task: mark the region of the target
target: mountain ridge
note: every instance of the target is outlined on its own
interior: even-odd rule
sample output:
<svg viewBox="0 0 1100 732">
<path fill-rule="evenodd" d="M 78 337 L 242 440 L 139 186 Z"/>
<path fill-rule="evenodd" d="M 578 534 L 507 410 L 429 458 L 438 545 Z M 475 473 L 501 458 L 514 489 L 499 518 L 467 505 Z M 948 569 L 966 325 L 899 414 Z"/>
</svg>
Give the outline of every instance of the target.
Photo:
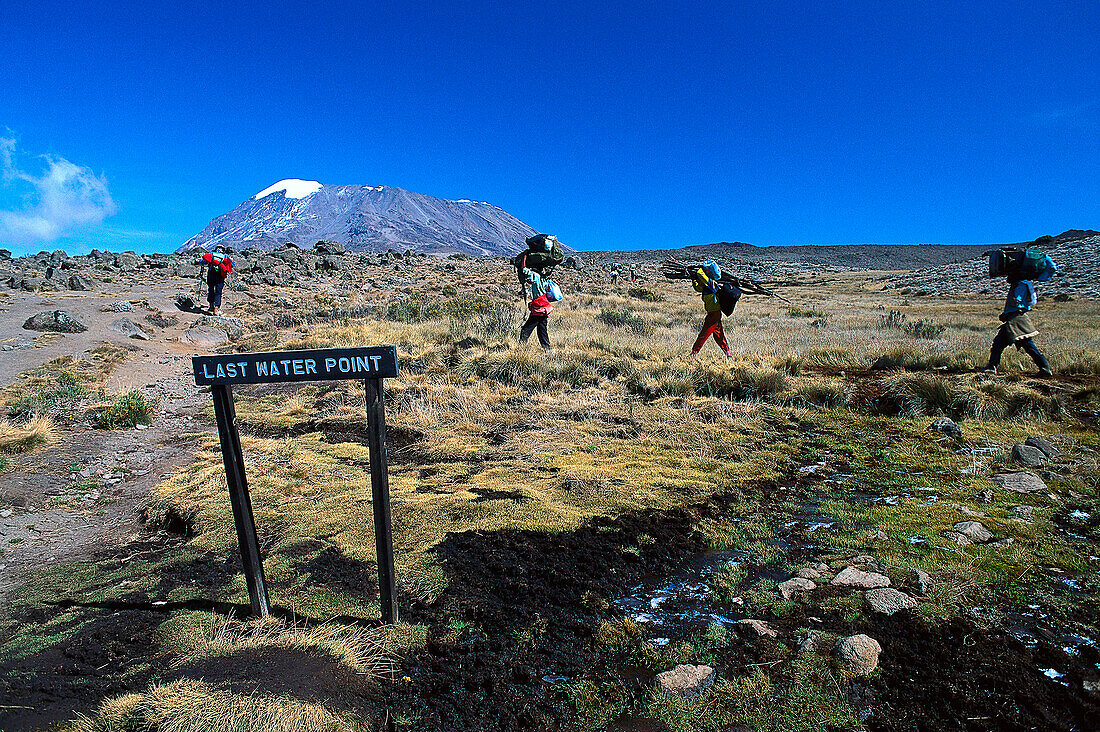
<svg viewBox="0 0 1100 732">
<path fill-rule="evenodd" d="M 286 179 L 267 188 L 211 221 L 203 231 L 192 237 L 179 248 L 178 252 L 221 245 L 241 249 L 270 250 L 289 242 L 305 248 L 320 240 L 334 240 L 351 251 L 382 252 L 392 249 L 434 254 L 505 255 L 520 252 L 526 238 L 537 232 L 534 228 L 493 204 L 465 199 L 449 200 L 390 186 L 336 185 L 296 179 Z"/>
</svg>

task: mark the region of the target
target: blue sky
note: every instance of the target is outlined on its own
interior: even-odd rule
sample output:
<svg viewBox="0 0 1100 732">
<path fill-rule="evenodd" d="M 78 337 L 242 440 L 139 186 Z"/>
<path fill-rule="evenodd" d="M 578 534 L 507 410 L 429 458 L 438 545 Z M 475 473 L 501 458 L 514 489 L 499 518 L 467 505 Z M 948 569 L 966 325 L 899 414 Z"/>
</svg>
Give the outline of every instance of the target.
<svg viewBox="0 0 1100 732">
<path fill-rule="evenodd" d="M 430 195 L 488 201 L 581 249 L 659 248 L 737 239 L 761 245 L 881 242 L 1010 242 L 1073 228 L 1100 228 L 1100 6 L 1097 2 L 591 3 L 342 3 L 70 2 L 6 0 L 0 10 L 0 240 L 11 250 L 172 250 L 215 218 L 281 178 L 397 186 Z"/>
</svg>

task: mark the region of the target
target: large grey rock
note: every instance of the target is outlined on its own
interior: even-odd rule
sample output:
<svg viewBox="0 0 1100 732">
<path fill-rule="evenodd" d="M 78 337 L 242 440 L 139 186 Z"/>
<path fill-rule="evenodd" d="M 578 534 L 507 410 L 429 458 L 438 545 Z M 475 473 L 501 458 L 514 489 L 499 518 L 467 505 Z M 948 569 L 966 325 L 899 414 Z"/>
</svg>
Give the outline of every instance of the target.
<svg viewBox="0 0 1100 732">
<path fill-rule="evenodd" d="M 115 256 L 114 263 L 121 271 L 131 272 L 137 270 L 143 264 L 143 260 L 135 254 L 129 253 L 122 253 Z"/>
<path fill-rule="evenodd" d="M 949 418 L 945 417 L 940 417 L 933 421 L 929 427 L 929 429 L 940 433 L 957 440 L 962 440 L 962 431 L 958 424 Z"/>
<path fill-rule="evenodd" d="M 777 588 L 781 596 L 786 600 L 791 600 L 796 593 L 811 591 L 816 588 L 816 583 L 808 579 L 798 577 L 794 577 L 784 582 L 780 583 Z"/>
<path fill-rule="evenodd" d="M 1029 472 L 1000 473 L 991 479 L 1003 489 L 1019 493 L 1032 493 L 1047 492 L 1048 488 L 1044 481 L 1038 476 Z"/>
<path fill-rule="evenodd" d="M 966 537 L 972 542 L 977 543 L 984 543 L 992 540 L 993 536 L 991 532 L 980 522 L 976 521 L 967 521 L 958 523 L 953 526 L 953 530 Z"/>
<path fill-rule="evenodd" d="M 670 670 L 657 674 L 656 679 L 657 687 L 659 691 L 666 694 L 690 699 L 697 696 L 713 685 L 715 678 L 714 669 L 708 666 L 681 664 Z"/>
<path fill-rule="evenodd" d="M 1046 463 L 1048 459 L 1042 450 L 1025 444 L 1017 444 L 1012 448 L 1011 457 L 1015 463 L 1028 467 L 1039 467 Z"/>
<path fill-rule="evenodd" d="M 133 310 L 133 306 L 128 300 L 117 300 L 101 308 L 103 312 L 114 312 L 118 313 L 125 312 L 129 312 Z"/>
<path fill-rule="evenodd" d="M 74 333 L 84 332 L 88 327 L 70 313 L 63 310 L 56 310 L 39 313 L 26 320 L 23 325 L 23 329 L 47 332 Z"/>
<path fill-rule="evenodd" d="M 849 566 L 840 572 L 831 582 L 832 586 L 869 589 L 884 587 L 888 587 L 891 583 L 889 578 L 884 575 L 874 572 L 868 572 Z"/>
<path fill-rule="evenodd" d="M 212 349 L 229 343 L 229 337 L 225 331 L 220 329 L 207 326 L 193 325 L 183 332 L 180 337 L 181 342 L 193 345 L 201 348 Z"/>
<path fill-rule="evenodd" d="M 79 291 L 87 291 L 93 289 L 94 285 L 90 279 L 74 274 L 69 277 L 67 283 L 68 290 Z"/>
<path fill-rule="evenodd" d="M 113 331 L 127 337 L 144 340 L 149 340 L 149 334 L 137 324 L 127 318 L 121 318 L 110 323 L 109 328 Z"/>
<path fill-rule="evenodd" d="M 892 615 L 900 611 L 913 609 L 918 605 L 915 599 L 893 588 L 875 588 L 865 592 L 864 597 L 868 604 L 874 612 L 887 615 Z"/>
<path fill-rule="evenodd" d="M 1055 447 L 1047 440 L 1040 436 L 1032 435 L 1025 440 L 1024 445 L 1038 449 L 1049 459 L 1053 460 L 1061 457 L 1062 453 L 1059 449 Z"/>
<path fill-rule="evenodd" d="M 834 654 L 848 673 L 857 676 L 865 676 L 871 673 L 877 666 L 882 649 L 880 644 L 874 639 L 864 634 L 860 634 L 839 639 L 834 647 Z"/>
</svg>

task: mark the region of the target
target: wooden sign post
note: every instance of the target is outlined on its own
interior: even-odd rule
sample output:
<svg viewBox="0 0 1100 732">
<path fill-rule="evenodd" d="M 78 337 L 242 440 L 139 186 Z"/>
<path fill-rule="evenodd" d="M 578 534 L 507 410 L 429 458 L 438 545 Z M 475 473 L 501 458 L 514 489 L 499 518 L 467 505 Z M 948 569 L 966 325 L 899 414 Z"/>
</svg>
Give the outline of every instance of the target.
<svg viewBox="0 0 1100 732">
<path fill-rule="evenodd" d="M 360 379 L 364 380 L 375 536 L 379 578 L 381 614 L 383 622 L 392 623 L 398 620 L 395 592 L 395 579 L 385 433 L 385 405 L 382 379 L 398 376 L 396 346 L 376 346 L 371 347 L 235 354 L 215 356 L 197 356 L 192 359 L 196 385 L 211 385 L 221 448 L 235 524 L 253 615 L 266 617 L 270 612 L 259 545 L 247 483 L 232 393 L 232 384 L 249 384 Z"/>
</svg>

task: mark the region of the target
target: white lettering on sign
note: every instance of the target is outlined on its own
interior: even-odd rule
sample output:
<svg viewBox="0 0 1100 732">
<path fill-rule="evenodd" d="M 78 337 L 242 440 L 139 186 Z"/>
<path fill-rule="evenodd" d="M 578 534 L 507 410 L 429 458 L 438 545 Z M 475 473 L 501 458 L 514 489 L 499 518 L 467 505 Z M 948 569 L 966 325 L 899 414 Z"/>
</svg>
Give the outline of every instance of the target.
<svg viewBox="0 0 1100 732">
<path fill-rule="evenodd" d="M 332 358 L 325 358 L 325 372 L 331 372 L 335 368 L 336 364 L 336 359 Z"/>
<path fill-rule="evenodd" d="M 293 365 L 293 373 L 296 375 L 302 375 L 305 373 L 304 368 L 304 360 L 300 359 L 296 359 L 292 361 Z"/>
<path fill-rule="evenodd" d="M 349 359 L 345 357 L 341 357 L 339 360 L 339 370 L 343 373 L 347 373 L 351 371 L 351 363 Z"/>
<path fill-rule="evenodd" d="M 313 359 L 305 359 L 305 370 L 307 374 L 316 374 L 316 361 Z"/>
</svg>

